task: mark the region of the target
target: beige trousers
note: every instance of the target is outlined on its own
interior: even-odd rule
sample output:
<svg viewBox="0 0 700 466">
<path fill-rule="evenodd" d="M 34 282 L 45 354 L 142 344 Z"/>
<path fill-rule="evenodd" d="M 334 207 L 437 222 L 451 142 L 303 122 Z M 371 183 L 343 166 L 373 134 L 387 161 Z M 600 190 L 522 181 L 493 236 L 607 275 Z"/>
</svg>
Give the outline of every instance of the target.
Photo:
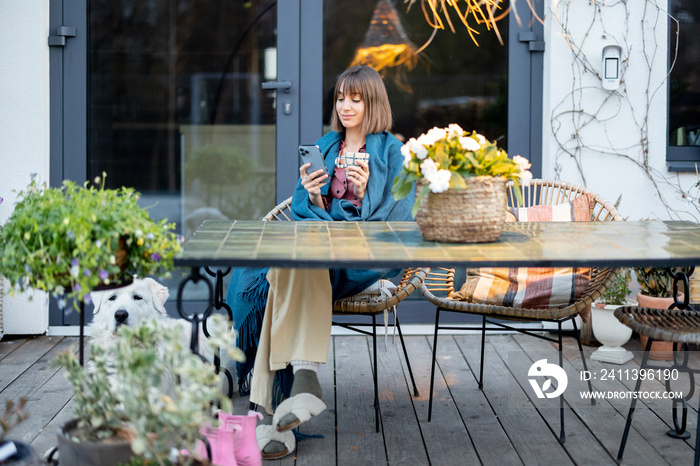
<svg viewBox="0 0 700 466">
<path fill-rule="evenodd" d="M 332 320 L 332 290 L 328 269 L 291 269 L 271 268 L 266 276 L 270 286 L 254 366 L 251 387 L 250 401 L 265 408 L 268 413 L 272 413 L 272 388 L 275 372 L 285 368 L 291 360 L 299 360 L 325 363 L 327 358 Z"/>
</svg>

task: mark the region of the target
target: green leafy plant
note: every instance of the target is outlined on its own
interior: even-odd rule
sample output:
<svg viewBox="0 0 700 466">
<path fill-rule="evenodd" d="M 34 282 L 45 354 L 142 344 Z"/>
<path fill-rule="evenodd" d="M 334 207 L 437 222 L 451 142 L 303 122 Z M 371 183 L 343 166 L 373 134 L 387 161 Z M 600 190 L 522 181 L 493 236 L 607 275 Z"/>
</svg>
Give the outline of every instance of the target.
<svg viewBox="0 0 700 466">
<path fill-rule="evenodd" d="M 631 292 L 628 285 L 631 283 L 631 273 L 629 269 L 622 269 L 617 273 L 610 286 L 601 296 L 598 301 L 603 304 L 610 305 L 625 305 L 627 297 Z"/>
<path fill-rule="evenodd" d="M 429 192 L 440 193 L 450 189 L 466 189 L 465 178 L 482 176 L 501 177 L 514 181 L 516 196 L 520 196 L 519 182 L 527 183 L 533 177 L 529 171 L 530 163 L 524 157 L 516 156 L 511 159 L 506 152 L 498 147 L 495 141 L 491 142 L 475 131 L 469 134 L 456 124 L 452 124 L 445 128 L 434 128 L 417 138 L 412 138 L 400 149 L 404 158 L 403 169 L 393 182 L 392 193 L 396 200 L 405 198 L 410 192 L 415 182 L 425 181 L 416 193 L 416 200 L 412 212 L 414 218 L 420 202 Z"/>
<path fill-rule="evenodd" d="M 87 370 L 80 366 L 73 352 L 65 352 L 58 355 L 57 364 L 66 369 L 68 379 L 73 386 L 76 408 L 75 413 L 83 427 L 75 439 L 80 441 L 113 437 L 121 431 L 128 431 L 132 450 L 139 458 L 134 464 L 187 464 L 192 458 L 172 453 L 184 450 L 195 452 L 201 426 L 214 422 L 214 414 L 219 409 L 230 412 L 232 407 L 230 399 L 222 392 L 219 379 L 214 366 L 190 351 L 188 343 L 183 337 L 186 324 L 182 322 L 172 324 L 161 320 L 146 320 L 140 325 L 131 327 L 123 325 L 117 329 L 118 337 L 105 342 L 93 342 L 90 366 Z M 207 328 L 211 336 L 200 343 L 213 351 L 217 348 L 228 348 L 227 358 L 243 361 L 243 354 L 235 345 L 235 334 L 223 316 L 216 314 L 209 317 Z"/>
<path fill-rule="evenodd" d="M 86 183 L 81 186 L 66 180 L 60 188 L 49 188 L 33 180 L 25 191 L 19 193 L 16 208 L 4 226 L 0 236 L 0 273 L 8 278 L 12 284 L 12 290 L 30 288 L 44 290 L 61 297 L 65 296 L 84 300 L 89 292 L 99 286 L 127 280 L 134 275 L 144 276 L 148 275 L 169 276 L 175 254 L 180 250 L 182 238 L 171 231 L 176 227 L 164 220 L 156 222 L 150 218 L 147 211 L 138 205 L 139 194 L 131 188 L 104 189 L 104 173 L 102 180 L 96 179 L 97 187 Z"/>
<path fill-rule="evenodd" d="M 673 295 L 673 279 L 666 268 L 645 267 L 634 269 L 637 280 L 641 288 L 642 294 L 652 297 L 669 297 Z M 675 274 L 685 270 L 684 268 L 673 268 L 672 271 Z"/>
<path fill-rule="evenodd" d="M 98 441 L 110 438 L 121 437 L 127 438 L 132 436 L 126 428 L 126 418 L 110 378 L 108 348 L 95 343 L 91 348 L 90 371 L 81 366 L 74 352 L 66 350 L 57 353 L 55 365 L 65 368 L 66 377 L 71 384 L 73 389 L 74 413 L 78 419 L 78 430 L 71 435 L 77 441 Z"/>
</svg>

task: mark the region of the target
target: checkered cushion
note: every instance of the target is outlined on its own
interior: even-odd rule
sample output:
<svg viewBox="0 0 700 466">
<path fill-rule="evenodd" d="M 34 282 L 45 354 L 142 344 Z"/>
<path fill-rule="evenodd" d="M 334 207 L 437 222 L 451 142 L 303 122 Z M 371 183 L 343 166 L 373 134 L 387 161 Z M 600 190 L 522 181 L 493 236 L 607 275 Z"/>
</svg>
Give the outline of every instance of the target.
<svg viewBox="0 0 700 466">
<path fill-rule="evenodd" d="M 590 281 L 590 269 L 586 268 L 491 268 L 467 269 L 467 278 L 460 291 L 454 293 L 453 298 L 469 302 L 536 309 L 560 308 L 572 304 L 585 291 Z M 589 194 L 575 198 L 570 202 L 553 206 L 541 205 L 525 208 L 511 208 L 510 212 L 517 221 L 561 222 L 566 221 L 590 221 L 591 213 L 591 202 Z M 587 321 L 590 310 L 580 317 Z"/>
</svg>

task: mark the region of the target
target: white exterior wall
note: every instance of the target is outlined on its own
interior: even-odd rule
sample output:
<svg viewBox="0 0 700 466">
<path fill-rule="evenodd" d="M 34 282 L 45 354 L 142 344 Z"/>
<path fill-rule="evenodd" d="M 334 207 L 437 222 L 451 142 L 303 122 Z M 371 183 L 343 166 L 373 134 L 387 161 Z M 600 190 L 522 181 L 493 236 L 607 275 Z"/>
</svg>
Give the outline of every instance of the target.
<svg viewBox="0 0 700 466">
<path fill-rule="evenodd" d="M 4 222 L 10 214 L 16 199 L 16 191 L 23 189 L 30 182 L 30 173 L 35 173 L 48 183 L 49 176 L 49 49 L 47 45 L 49 16 L 49 0 L 1 0 L 0 5 L 0 196 L 5 200 L 0 206 L 0 223 Z M 48 301 L 45 293 L 33 293 L 33 300 L 27 295 L 7 296 L 8 284 L 5 280 L 3 306 L 4 334 L 42 334 L 48 329 Z"/>
<path fill-rule="evenodd" d="M 667 49 L 668 19 L 665 11 L 667 0 L 653 0 L 629 2 L 594 2 L 573 0 L 547 1 L 545 25 L 543 140 L 543 179 L 554 178 L 586 186 L 613 204 L 622 195 L 618 209 L 622 216 L 630 220 L 651 218 L 699 220 L 698 210 L 680 196 L 683 191 L 694 197 L 697 206 L 697 190 L 690 187 L 698 181 L 695 174 L 677 174 L 666 170 L 667 92 L 668 54 Z M 618 91 L 606 91 L 601 87 L 602 51 L 606 45 L 619 45 L 622 49 L 622 82 Z M 654 182 L 639 165 L 644 163 L 643 137 L 648 138 L 648 163 Z M 563 31 L 568 31 L 573 48 L 568 46 Z M 580 61 L 575 61 L 573 50 L 579 52 Z"/>
</svg>

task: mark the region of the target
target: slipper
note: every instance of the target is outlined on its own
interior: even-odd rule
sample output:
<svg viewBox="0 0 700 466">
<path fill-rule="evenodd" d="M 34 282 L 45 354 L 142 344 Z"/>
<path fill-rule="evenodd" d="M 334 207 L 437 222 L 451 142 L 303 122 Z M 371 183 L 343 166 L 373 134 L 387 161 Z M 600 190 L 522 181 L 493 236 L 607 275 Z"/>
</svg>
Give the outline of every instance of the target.
<svg viewBox="0 0 700 466">
<path fill-rule="evenodd" d="M 276 459 L 281 458 L 290 454 L 296 449 L 296 439 L 292 431 L 278 432 L 273 425 L 260 424 L 256 428 L 256 439 L 263 459 Z M 281 443 L 285 449 L 277 449 L 273 448 L 274 451 L 265 453 L 265 448 L 269 446 L 273 442 Z"/>
<path fill-rule="evenodd" d="M 276 409 L 273 418 L 273 424 L 279 432 L 283 432 L 288 431 L 304 422 L 307 422 L 310 418 L 319 414 L 326 409 L 326 404 L 318 397 L 310 393 L 300 393 L 283 401 Z"/>
</svg>

